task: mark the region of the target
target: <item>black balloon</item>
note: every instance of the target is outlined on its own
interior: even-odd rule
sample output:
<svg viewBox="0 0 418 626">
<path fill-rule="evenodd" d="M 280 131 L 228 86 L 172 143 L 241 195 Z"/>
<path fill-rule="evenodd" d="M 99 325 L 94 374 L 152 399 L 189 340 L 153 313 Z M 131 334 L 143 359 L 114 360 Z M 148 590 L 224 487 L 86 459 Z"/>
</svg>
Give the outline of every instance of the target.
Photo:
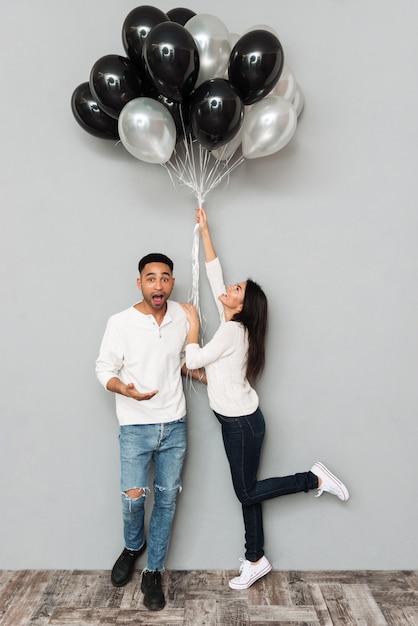
<svg viewBox="0 0 418 626">
<path fill-rule="evenodd" d="M 284 56 L 281 44 L 277 37 L 271 32 L 260 29 L 256 29 L 245 34 L 237 41 L 231 53 L 228 69 L 228 75 L 229 79 L 239 92 L 245 105 L 250 105 L 261 99 L 271 91 L 279 80 L 284 65 Z"/>
<path fill-rule="evenodd" d="M 171 20 L 166 13 L 157 8 L 152 6 L 145 5 L 134 8 L 125 18 L 122 29 L 122 40 L 125 51 L 129 58 L 139 67 L 141 72 L 143 71 L 143 59 L 142 55 L 144 42 L 150 31 L 153 27 L 162 22 Z"/>
<path fill-rule="evenodd" d="M 144 95 L 145 87 L 144 81 L 140 77 L 134 63 L 129 59 L 125 57 L 113 54 L 109 54 L 101 58 L 94 64 L 90 74 L 90 88 L 93 95 L 104 112 L 117 119 L 121 110 L 130 100 Z"/>
<path fill-rule="evenodd" d="M 112 117 L 108 116 L 99 106 L 92 94 L 90 89 L 89 82 L 85 82 L 76 87 L 71 98 L 71 109 L 76 120 L 85 131 L 97 137 L 105 139 L 119 139 L 118 130 L 118 121 Z"/>
<path fill-rule="evenodd" d="M 199 72 L 199 55 L 196 43 L 190 32 L 180 24 L 170 21 L 157 24 L 149 33 L 144 43 L 143 54 L 146 69 L 159 93 L 167 98 L 177 101 L 181 101 L 190 93 L 194 86 Z"/>
<path fill-rule="evenodd" d="M 174 8 L 168 11 L 167 15 L 171 21 L 178 23 L 184 26 L 186 22 L 197 14 L 191 10 L 186 8 L 178 7 L 179 8 Z"/>
<path fill-rule="evenodd" d="M 154 97 L 163 104 L 170 113 L 175 123 L 176 129 L 177 141 L 183 138 L 190 130 L 189 126 L 188 113 L 188 107 L 185 102 L 180 102 L 172 100 L 160 94 Z"/>
<path fill-rule="evenodd" d="M 219 78 L 214 78 L 199 85 L 191 95 L 189 101 L 189 111 L 191 127 L 195 137 L 202 146 L 210 150 L 223 146 L 231 140 L 239 130 L 243 122 L 244 112 L 244 104 L 232 84 L 227 80 Z"/>
</svg>

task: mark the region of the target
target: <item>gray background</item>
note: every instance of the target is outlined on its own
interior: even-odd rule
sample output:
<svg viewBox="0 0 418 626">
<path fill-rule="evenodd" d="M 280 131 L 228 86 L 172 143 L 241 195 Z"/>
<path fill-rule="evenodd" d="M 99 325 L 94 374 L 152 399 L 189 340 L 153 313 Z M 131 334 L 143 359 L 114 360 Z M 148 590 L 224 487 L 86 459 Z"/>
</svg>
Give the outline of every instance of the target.
<svg viewBox="0 0 418 626">
<path fill-rule="evenodd" d="M 265 503 L 266 554 L 276 569 L 416 568 L 418 551 L 416 479 L 417 461 L 417 260 L 417 6 L 416 0 L 260 0 L 235 7 L 229 2 L 192 0 L 186 7 L 219 17 L 231 32 L 242 33 L 254 25 L 269 24 L 278 32 L 288 62 L 302 88 L 306 104 L 291 144 L 273 156 L 247 161 L 232 174 L 229 184 L 209 195 L 206 206 L 228 283 L 252 277 L 263 285 L 271 303 L 267 368 L 258 388 L 268 427 L 260 477 L 307 470 L 315 460 L 324 461 L 347 483 L 353 497 L 345 504 L 328 495 L 300 494 Z M 93 63 L 104 54 L 122 54 L 121 27 L 134 2 L 15 0 L 1 7 L 1 211 L 1 464 L 0 568 L 110 568 L 122 547 L 117 432 L 113 398 L 95 381 L 94 364 L 108 316 L 134 303 L 140 295 L 135 284 L 138 257 L 157 248 L 175 259 L 175 299 L 187 300 L 191 282 L 191 253 L 195 199 L 182 188 L 173 186 L 164 168 L 134 159 L 120 144 L 91 137 L 78 126 L 69 108 L 73 88 L 87 80 Z M 209 409 L 204 387 L 189 392 L 189 448 L 167 568 L 235 568 L 244 549 L 240 506 L 233 492 L 218 425 Z M 216 327 L 216 313 L 203 276 L 200 293 L 209 337 Z M 166 11 L 177 5 L 159 1 L 152 4 Z"/>
</svg>

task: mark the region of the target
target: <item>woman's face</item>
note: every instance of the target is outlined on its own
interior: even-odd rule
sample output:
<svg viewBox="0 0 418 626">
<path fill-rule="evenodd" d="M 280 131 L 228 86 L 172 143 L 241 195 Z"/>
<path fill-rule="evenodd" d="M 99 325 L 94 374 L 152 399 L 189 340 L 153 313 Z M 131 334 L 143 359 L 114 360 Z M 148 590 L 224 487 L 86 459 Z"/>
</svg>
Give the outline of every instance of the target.
<svg viewBox="0 0 418 626">
<path fill-rule="evenodd" d="M 221 294 L 218 298 L 225 308 L 226 307 L 235 313 L 239 312 L 242 310 L 247 282 L 245 281 L 233 285 L 229 285 L 226 289 L 225 293 Z"/>
</svg>

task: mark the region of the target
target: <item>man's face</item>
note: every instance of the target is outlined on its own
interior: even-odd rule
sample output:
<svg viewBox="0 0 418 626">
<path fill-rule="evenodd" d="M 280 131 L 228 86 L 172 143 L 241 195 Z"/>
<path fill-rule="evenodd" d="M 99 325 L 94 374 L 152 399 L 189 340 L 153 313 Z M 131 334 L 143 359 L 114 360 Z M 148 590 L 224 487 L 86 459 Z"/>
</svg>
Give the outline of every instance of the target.
<svg viewBox="0 0 418 626">
<path fill-rule="evenodd" d="M 160 311 L 165 309 L 166 303 L 171 294 L 174 287 L 175 281 L 173 277 L 169 266 L 163 263 L 156 262 L 152 262 L 145 265 L 137 281 L 137 285 L 142 290 L 143 298 L 152 311 Z"/>
</svg>

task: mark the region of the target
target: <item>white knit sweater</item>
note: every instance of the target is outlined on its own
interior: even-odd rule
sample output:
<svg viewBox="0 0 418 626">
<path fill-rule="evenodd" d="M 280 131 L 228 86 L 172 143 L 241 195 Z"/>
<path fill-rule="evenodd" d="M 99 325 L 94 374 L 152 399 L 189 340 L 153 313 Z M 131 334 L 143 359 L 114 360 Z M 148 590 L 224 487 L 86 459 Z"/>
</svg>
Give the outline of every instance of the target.
<svg viewBox="0 0 418 626">
<path fill-rule="evenodd" d="M 205 367 L 207 379 L 208 396 L 210 407 L 215 411 L 226 417 L 234 417 L 251 414 L 257 409 L 259 401 L 257 393 L 251 386 L 246 377 L 246 363 L 248 348 L 248 339 L 246 330 L 241 323 L 231 321 L 225 322 L 222 304 L 218 301 L 218 296 L 225 292 L 225 287 L 221 265 L 218 258 L 206 263 L 207 275 L 218 310 L 220 317 L 220 326 L 211 340 L 201 348 L 198 344 L 187 344 L 186 349 L 186 364 L 189 369 L 195 369 Z"/>
</svg>

